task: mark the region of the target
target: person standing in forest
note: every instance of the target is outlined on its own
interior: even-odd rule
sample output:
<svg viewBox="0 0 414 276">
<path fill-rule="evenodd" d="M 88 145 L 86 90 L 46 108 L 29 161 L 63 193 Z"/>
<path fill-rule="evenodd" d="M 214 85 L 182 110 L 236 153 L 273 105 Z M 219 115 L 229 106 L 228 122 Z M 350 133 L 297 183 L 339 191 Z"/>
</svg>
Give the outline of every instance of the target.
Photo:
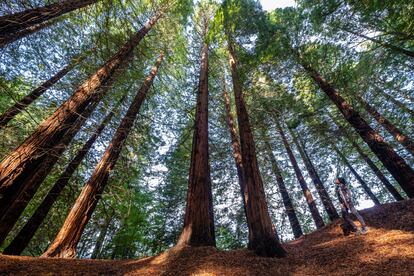
<svg viewBox="0 0 414 276">
<path fill-rule="evenodd" d="M 349 235 L 349 231 L 355 232 L 358 234 L 367 234 L 368 229 L 364 220 L 362 216 L 358 212 L 353 204 L 351 197 L 351 192 L 346 183 L 345 178 L 339 177 L 335 180 L 336 188 L 336 193 L 341 205 L 342 216 L 345 222 L 345 225 L 349 225 L 351 229 L 347 230 L 347 227 L 342 227 L 345 235 Z M 361 225 L 361 229 L 358 229 L 357 227 L 350 217 L 350 212 L 355 215 L 359 221 Z"/>
</svg>

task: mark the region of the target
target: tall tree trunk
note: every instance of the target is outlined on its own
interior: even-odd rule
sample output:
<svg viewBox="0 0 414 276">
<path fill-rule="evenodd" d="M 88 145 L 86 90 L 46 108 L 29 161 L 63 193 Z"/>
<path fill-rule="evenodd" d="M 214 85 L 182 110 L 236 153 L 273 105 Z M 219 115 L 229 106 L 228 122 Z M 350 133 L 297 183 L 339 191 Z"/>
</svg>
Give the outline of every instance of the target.
<svg viewBox="0 0 414 276">
<path fill-rule="evenodd" d="M 11 34 L 5 35 L 0 35 L 0 49 L 13 42 L 30 35 L 38 31 L 48 27 L 56 23 L 60 18 L 55 20 L 54 19 L 43 22 L 32 26 Z"/>
<path fill-rule="evenodd" d="M 273 153 L 272 147 L 271 147 L 267 133 L 264 133 L 263 137 L 266 149 L 272 166 L 272 170 L 276 177 L 276 181 L 279 189 L 279 191 L 282 197 L 282 201 L 286 210 L 286 212 L 295 238 L 298 238 L 303 235 L 303 233 L 292 202 L 287 190 L 281 171 L 281 170 Z"/>
<path fill-rule="evenodd" d="M 0 217 L 0 244 L 2 243 L 19 218 L 30 201 L 33 197 L 43 181 L 50 172 L 62 154 L 86 120 L 97 104 L 95 101 L 88 109 L 84 111 L 83 116 L 77 120 L 75 124 L 65 135 L 60 144 L 53 148 L 48 154 L 48 158 L 43 163 L 41 167 L 35 172 L 33 172 L 33 177 L 27 182 L 27 186 L 16 198 L 14 202 L 10 205 Z"/>
<path fill-rule="evenodd" d="M 52 77 L 48 80 L 41 84 L 40 86 L 33 90 L 31 92 L 8 109 L 2 114 L 0 116 L 0 129 L 6 126 L 10 120 L 12 120 L 16 115 L 20 113 L 29 105 L 42 95 L 48 89 L 61 79 L 75 67 L 79 63 L 87 56 L 82 57 L 82 58 L 72 62 L 59 71 Z"/>
<path fill-rule="evenodd" d="M 302 66 L 309 75 L 326 95 L 327 95 L 338 108 L 348 122 L 368 145 L 372 151 L 384 165 L 397 181 L 410 198 L 414 196 L 414 170 L 405 162 L 403 158 L 399 156 L 389 144 L 385 142 L 383 137 L 374 130 L 349 103 L 344 100 L 337 90 L 307 63 L 303 60 L 297 52 L 296 53 L 297 57 Z"/>
<path fill-rule="evenodd" d="M 269 214 L 264 189 L 257 160 L 254 139 L 250 124 L 247 110 L 243 95 L 238 73 L 236 56 L 233 43 L 230 35 L 228 35 L 228 43 L 231 73 L 233 82 L 233 87 L 235 98 L 241 148 L 242 156 L 242 162 L 244 170 L 245 191 L 244 198 L 247 214 L 247 220 L 249 232 L 249 239 L 248 248 L 260 256 L 275 257 L 283 257 L 287 254 L 279 242 Z"/>
<path fill-rule="evenodd" d="M 178 240 L 178 245 L 202 246 L 215 246 L 214 222 L 210 171 L 208 141 L 208 73 L 209 69 L 208 64 L 208 44 L 204 43 L 201 54 L 201 61 L 196 112 L 192 146 L 187 196 L 187 202 L 184 220 L 184 228 Z"/>
<path fill-rule="evenodd" d="M 73 174 L 81 163 L 92 146 L 114 115 L 115 110 L 112 110 L 104 119 L 102 122 L 76 155 L 70 162 L 65 169 L 36 210 L 16 236 L 3 252 L 3 254 L 12 255 L 20 255 L 22 251 L 26 248 L 32 238 L 44 220 L 55 202 L 68 183 Z"/>
<path fill-rule="evenodd" d="M 244 210 L 245 215 L 247 220 L 246 203 L 244 199 L 245 191 L 244 172 L 243 171 L 242 156 L 240 144 L 237 134 L 237 131 L 234 123 L 234 119 L 231 111 L 230 98 L 226 87 L 225 80 L 223 80 L 224 87 L 223 92 L 224 101 L 225 105 L 226 117 L 226 121 L 230 134 L 234 159 L 237 171 L 238 179 Z"/>
<path fill-rule="evenodd" d="M 293 167 L 294 171 L 302 190 L 310 211 L 315 224 L 318 229 L 322 228 L 325 225 L 321 216 L 317 208 L 316 203 L 309 189 L 300 169 L 297 162 L 292 150 L 289 144 L 286 136 L 277 118 L 275 121 L 277 129 L 281 137 L 286 150 L 288 154 L 289 159 Z"/>
<path fill-rule="evenodd" d="M 406 135 L 386 118 L 381 114 L 372 106 L 361 97 L 357 95 L 356 96 L 358 100 L 369 114 L 374 117 L 374 119 L 390 133 L 400 144 L 404 146 L 406 150 L 412 154 L 414 157 L 414 143 L 411 138 L 410 138 Z"/>
<path fill-rule="evenodd" d="M 403 54 L 408 56 L 414 58 L 414 52 L 400 47 L 394 45 L 386 42 L 383 42 L 377 39 L 370 37 L 367 36 L 361 33 L 359 33 L 346 29 L 341 29 L 352 34 L 356 36 L 361 37 L 365 39 L 375 43 L 383 47 L 391 50 L 397 53 Z"/>
<path fill-rule="evenodd" d="M 101 227 L 98 237 L 95 244 L 94 249 L 91 256 L 91 259 L 96 259 L 100 257 L 101 249 L 102 251 L 102 246 L 105 240 L 109 226 L 112 220 L 112 216 L 111 216 L 107 218 L 104 223 Z"/>
<path fill-rule="evenodd" d="M 371 169 L 375 174 L 381 181 L 387 189 L 397 201 L 400 201 L 405 199 L 400 195 L 400 194 L 388 180 L 378 167 L 375 164 L 364 152 L 360 146 L 356 143 L 348 131 L 343 127 L 329 114 L 329 116 L 338 128 L 342 134 L 344 136 L 345 136 L 358 153 Z"/>
<path fill-rule="evenodd" d="M 294 132 L 289 127 L 288 129 L 299 152 L 307 170 L 309 175 L 313 182 L 321 200 L 330 220 L 333 221 L 339 218 L 339 216 L 333 204 L 331 199 L 322 182 L 317 172 L 315 167 L 312 162 L 302 142 L 297 140 L 299 140 Z"/>
<path fill-rule="evenodd" d="M 66 219 L 61 229 L 52 243 L 47 250 L 42 256 L 47 257 L 51 257 L 72 258 L 76 256 L 76 247 L 81 237 L 82 233 L 92 214 L 108 181 L 110 173 L 114 167 L 120 154 L 124 143 L 133 125 L 142 103 L 146 96 L 148 91 L 152 84 L 162 60 L 162 53 L 152 70 L 145 80 L 130 106 L 126 114 L 122 120 L 103 156 L 97 165 L 92 175 L 82 190 Z"/>
<path fill-rule="evenodd" d="M 411 118 L 414 118 L 414 110 L 413 110 L 409 108 L 402 102 L 396 99 L 392 96 L 385 92 L 381 89 L 376 87 L 377 88 L 376 91 L 378 91 L 383 97 L 391 102 L 396 106 L 398 107 L 403 111 L 407 113 L 409 113 Z"/>
<path fill-rule="evenodd" d="M 99 0 L 67 0 L 65 1 L 56 3 L 42 7 L 35 8 L 26 10 L 18 13 L 7 15 L 0 17 L 0 40 L 6 37 L 17 33 L 41 23 L 72 11 L 85 7 L 94 3 Z M 32 32 L 38 31 L 35 28 Z"/>
<path fill-rule="evenodd" d="M 0 213 L 7 209 L 8 206 L 13 203 L 16 198 L 27 185 L 28 181 L 36 171 L 40 169 L 50 150 L 61 142 L 67 131 L 90 104 L 92 102 L 98 102 L 105 95 L 106 89 L 99 89 L 104 85 L 111 81 L 115 71 L 126 64 L 132 55 L 133 50 L 161 16 L 163 12 L 161 11 L 155 14 L 125 45 L 76 90 L 72 96 L 65 102 L 48 118 L 18 147 L 12 152 L 4 158 L 0 165 Z"/>
<path fill-rule="evenodd" d="M 380 205 L 380 201 L 378 199 L 373 193 L 367 184 L 353 167 L 350 163 L 346 157 L 337 146 L 332 143 L 331 144 L 331 145 L 334 150 L 343 162 L 345 164 L 361 185 L 361 186 L 372 201 L 373 201 L 375 205 Z"/>
</svg>

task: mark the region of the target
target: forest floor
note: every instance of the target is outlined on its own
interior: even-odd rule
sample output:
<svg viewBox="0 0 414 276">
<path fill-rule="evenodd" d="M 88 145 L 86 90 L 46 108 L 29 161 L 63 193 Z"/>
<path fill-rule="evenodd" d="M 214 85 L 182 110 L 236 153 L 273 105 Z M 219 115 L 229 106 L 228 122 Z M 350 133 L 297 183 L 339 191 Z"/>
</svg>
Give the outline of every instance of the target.
<svg viewBox="0 0 414 276">
<path fill-rule="evenodd" d="M 28 257 L 17 257 L 0 255 L 0 275 L 140 275 L 291 275 L 414 275 L 414 200 L 408 200 L 403 202 L 393 203 L 367 209 L 360 211 L 366 219 L 370 231 L 365 235 L 343 237 L 338 221 L 332 223 L 319 230 L 284 245 L 289 254 L 286 258 L 281 259 L 257 257 L 247 250 L 219 251 L 212 247 L 184 248 L 173 248 L 157 256 L 136 260 L 124 260 L 120 261 L 104 260 L 59 259 Z"/>
</svg>

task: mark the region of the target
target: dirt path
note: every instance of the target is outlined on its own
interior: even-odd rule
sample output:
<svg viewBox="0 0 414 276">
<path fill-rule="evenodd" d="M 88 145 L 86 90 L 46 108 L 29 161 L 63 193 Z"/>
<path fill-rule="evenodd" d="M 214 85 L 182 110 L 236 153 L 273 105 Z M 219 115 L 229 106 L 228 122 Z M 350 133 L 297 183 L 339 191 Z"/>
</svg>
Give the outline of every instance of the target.
<svg viewBox="0 0 414 276">
<path fill-rule="evenodd" d="M 313 275 L 414 275 L 414 199 L 404 202 L 394 203 L 368 209 L 361 211 L 367 220 L 370 231 L 367 235 L 343 237 L 337 223 L 329 225 L 317 231 L 284 245 L 290 254 L 287 258 L 275 259 L 257 257 L 247 250 L 225 251 L 218 251 L 214 248 L 208 247 L 172 249 L 157 256 L 138 260 L 113 261 L 105 260 L 84 260 L 37 258 L 29 257 L 15 257 L 0 255 L 0 275 L 161 275 L 278 275 L 282 274 Z"/>
</svg>

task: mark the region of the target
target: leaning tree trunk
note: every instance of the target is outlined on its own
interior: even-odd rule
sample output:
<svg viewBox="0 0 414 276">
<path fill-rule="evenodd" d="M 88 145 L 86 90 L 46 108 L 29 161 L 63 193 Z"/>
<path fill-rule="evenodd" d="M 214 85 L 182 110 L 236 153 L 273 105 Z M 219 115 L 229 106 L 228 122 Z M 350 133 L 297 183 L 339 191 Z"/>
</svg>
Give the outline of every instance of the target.
<svg viewBox="0 0 414 276">
<path fill-rule="evenodd" d="M 61 79 L 75 67 L 79 63 L 87 56 L 85 56 L 75 61 L 73 61 L 58 72 L 52 77 L 48 80 L 41 84 L 40 86 L 33 90 L 27 95 L 12 106 L 0 115 L 0 129 L 6 126 L 10 120 L 20 113 L 29 105 L 42 95 L 48 89 Z"/>
<path fill-rule="evenodd" d="M 269 214 L 263 185 L 257 160 L 255 145 L 248 114 L 238 74 L 237 61 L 233 44 L 229 34 L 228 36 L 228 43 L 230 58 L 230 63 L 236 107 L 242 156 L 242 162 L 244 170 L 245 192 L 244 198 L 247 214 L 247 220 L 249 232 L 249 239 L 248 248 L 260 256 L 275 257 L 283 257 L 287 254 L 279 242 Z"/>
<path fill-rule="evenodd" d="M 270 144 L 269 139 L 266 133 L 264 133 L 263 137 L 266 149 L 272 166 L 272 170 L 276 177 L 276 181 L 279 189 L 279 191 L 282 197 L 282 201 L 286 210 L 286 212 L 295 238 L 298 238 L 304 234 L 302 230 L 294 208 L 294 206 L 289 195 L 282 175 L 281 170 L 273 153 L 272 148 Z"/>
<path fill-rule="evenodd" d="M 310 211 L 315 224 L 318 229 L 322 228 L 325 225 L 321 216 L 317 208 L 316 203 L 309 189 L 301 171 L 291 148 L 287 140 L 287 138 L 277 118 L 275 121 L 277 129 L 281 137 L 289 158 L 293 167 L 294 171 L 302 190 Z"/>
<path fill-rule="evenodd" d="M 237 135 L 237 131 L 234 123 L 234 119 L 232 113 L 231 114 L 230 98 L 226 87 L 225 80 L 223 80 L 224 87 L 223 92 L 224 101 L 225 105 L 226 117 L 226 121 L 230 134 L 232 146 L 233 153 L 233 157 L 235 162 L 238 178 L 243 205 L 246 218 L 247 220 L 246 202 L 244 198 L 245 196 L 245 187 L 243 167 L 242 161 L 242 157 L 240 143 Z"/>
<path fill-rule="evenodd" d="M 78 119 L 74 125 L 65 135 L 60 144 L 53 148 L 48 154 L 48 158 L 43 163 L 41 167 L 35 172 L 33 172 L 33 177 L 25 183 L 27 186 L 16 198 L 14 202 L 7 208 L 0 218 L 0 244 L 2 243 L 17 221 L 41 184 L 50 172 L 62 154 L 86 120 L 90 115 L 97 104 L 95 101 L 82 115 L 82 117 Z"/>
<path fill-rule="evenodd" d="M 44 220 L 55 202 L 64 188 L 65 188 L 73 174 L 81 163 L 92 146 L 112 118 L 115 110 L 112 110 L 104 119 L 102 122 L 76 155 L 70 162 L 65 169 L 36 210 L 12 241 L 4 250 L 2 254 L 13 255 L 20 255 L 22 251 L 26 248 L 32 238 Z"/>
<path fill-rule="evenodd" d="M 389 144 L 385 142 L 383 137 L 373 129 L 370 126 L 352 106 L 340 95 L 338 91 L 315 70 L 307 63 L 303 60 L 297 52 L 295 52 L 298 60 L 304 69 L 320 88 L 331 100 L 338 108 L 345 118 L 367 144 L 397 181 L 409 197 L 414 197 L 414 170 L 405 162 L 403 158 L 399 156 Z"/>
<path fill-rule="evenodd" d="M 0 41 L 6 37 L 17 34 L 22 31 L 32 28 L 32 33 L 38 30 L 33 27 L 46 21 L 75 10 L 85 7 L 94 3 L 99 0 L 66 0 L 66 1 L 55 3 L 47 6 L 36 8 L 30 9 L 20 12 L 13 14 L 7 15 L 0 17 Z"/>
<path fill-rule="evenodd" d="M 331 146 L 346 166 L 351 172 L 355 177 L 361 185 L 361 186 L 369 197 L 374 203 L 376 205 L 380 205 L 380 201 L 378 199 L 373 193 L 367 184 L 353 167 L 350 163 L 346 157 L 340 150 L 337 146 L 332 143 L 331 142 Z"/>
<path fill-rule="evenodd" d="M 201 54 L 201 61 L 195 122 L 193 135 L 192 150 L 188 183 L 187 202 L 184 220 L 184 228 L 178 240 L 178 245 L 202 246 L 215 246 L 214 222 L 210 171 L 208 141 L 208 48 L 208 44 L 204 43 Z"/>
<path fill-rule="evenodd" d="M 382 96 L 391 102 L 396 106 L 400 108 L 403 111 L 407 113 L 409 113 L 411 118 L 414 119 L 414 110 L 409 108 L 402 102 L 396 99 L 392 96 L 385 92 L 381 89 L 377 87 L 376 86 L 376 91 L 378 91 L 381 95 Z"/>
<path fill-rule="evenodd" d="M 148 91 L 152 84 L 162 60 L 162 53 L 152 70 L 145 80 L 130 106 L 126 114 L 122 120 L 103 156 L 97 165 L 92 175 L 81 192 L 67 217 L 61 229 L 52 243 L 47 250 L 42 256 L 47 257 L 51 257 L 72 258 L 76 256 L 76 247 L 81 237 L 82 233 L 92 214 L 108 181 L 110 173 L 114 167 L 122 149 L 124 143 L 133 125 L 141 106 L 146 96 Z"/>
<path fill-rule="evenodd" d="M 94 101 L 98 102 L 105 94 L 106 90 L 99 88 L 111 81 L 115 71 L 126 64 L 132 55 L 133 50 L 162 15 L 162 11 L 155 14 L 125 45 L 76 90 L 72 96 L 65 102 L 48 118 L 18 147 L 12 152 L 4 158 L 0 165 L 0 213 L 7 209 L 14 201 L 23 189 L 27 186 L 28 180 L 32 177 L 33 173 L 40 169 L 50 150 L 61 142 L 67 131 L 74 123 L 88 106 Z"/>
<path fill-rule="evenodd" d="M 289 128 L 288 129 L 299 152 L 307 170 L 309 175 L 313 182 L 326 211 L 328 215 L 330 220 L 333 221 L 339 218 L 339 216 L 333 204 L 331 199 L 322 182 L 317 172 L 315 167 L 312 162 L 302 142 L 297 140 L 299 140 L 294 132 Z"/>
<path fill-rule="evenodd" d="M 406 150 L 412 154 L 414 157 L 414 143 L 411 138 L 410 138 L 406 135 L 386 118 L 381 114 L 372 106 L 367 102 L 359 96 L 356 96 L 358 100 L 369 114 L 374 117 L 374 119 L 390 133 L 400 144 L 404 146 Z"/>
<path fill-rule="evenodd" d="M 343 127 L 330 115 L 329 116 L 338 128 L 344 137 L 348 138 L 347 139 L 355 149 L 362 158 L 381 181 L 387 189 L 397 201 L 400 201 L 405 199 L 401 196 L 401 195 L 388 180 L 385 176 L 381 171 L 362 149 L 354 140 L 348 131 Z"/>
</svg>

